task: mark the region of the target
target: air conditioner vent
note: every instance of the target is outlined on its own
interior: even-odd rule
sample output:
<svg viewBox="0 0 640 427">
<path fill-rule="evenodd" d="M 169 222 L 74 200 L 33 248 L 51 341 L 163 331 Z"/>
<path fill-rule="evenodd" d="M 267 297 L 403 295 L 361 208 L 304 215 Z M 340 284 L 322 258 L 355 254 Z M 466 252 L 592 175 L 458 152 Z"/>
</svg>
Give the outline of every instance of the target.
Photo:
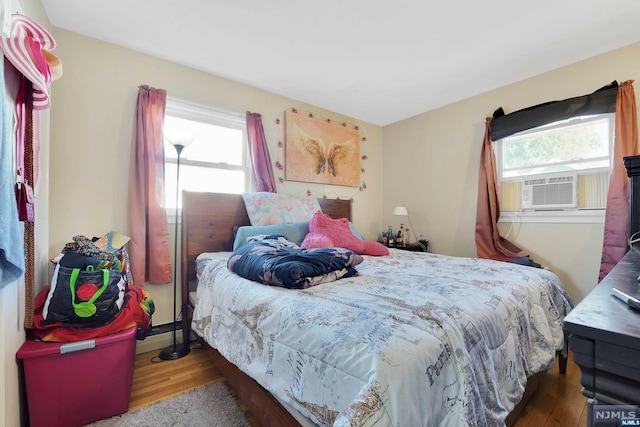
<svg viewBox="0 0 640 427">
<path fill-rule="evenodd" d="M 523 181 L 522 204 L 523 209 L 573 209 L 577 208 L 577 174 L 565 174 L 561 175 L 550 175 L 542 177 L 530 178 Z"/>
</svg>

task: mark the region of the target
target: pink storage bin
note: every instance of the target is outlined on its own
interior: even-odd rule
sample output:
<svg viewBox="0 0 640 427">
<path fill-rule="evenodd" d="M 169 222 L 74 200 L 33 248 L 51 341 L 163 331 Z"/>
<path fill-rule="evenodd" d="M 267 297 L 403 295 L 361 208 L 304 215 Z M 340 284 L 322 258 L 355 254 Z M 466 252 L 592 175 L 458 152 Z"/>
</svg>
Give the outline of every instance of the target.
<svg viewBox="0 0 640 427">
<path fill-rule="evenodd" d="M 67 343 L 55 343 L 27 340 L 18 351 L 16 357 L 22 362 L 30 423 L 31 427 L 75 427 L 127 412 L 131 393 L 136 345 L 136 327 L 124 331 L 91 340 Z"/>
</svg>

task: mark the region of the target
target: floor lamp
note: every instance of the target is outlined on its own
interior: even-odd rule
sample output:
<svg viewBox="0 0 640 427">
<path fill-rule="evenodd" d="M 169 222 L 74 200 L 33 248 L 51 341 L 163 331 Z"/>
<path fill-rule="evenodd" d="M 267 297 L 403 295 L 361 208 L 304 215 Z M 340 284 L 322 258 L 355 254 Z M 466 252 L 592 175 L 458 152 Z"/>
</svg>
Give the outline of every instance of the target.
<svg viewBox="0 0 640 427">
<path fill-rule="evenodd" d="M 178 230 L 178 219 L 179 193 L 180 187 L 179 183 L 180 179 L 180 159 L 182 150 L 193 141 L 194 137 L 179 139 L 175 142 L 165 136 L 165 138 L 175 147 L 177 154 L 176 192 L 175 203 L 176 209 L 174 242 L 173 277 L 173 327 L 172 336 L 173 340 L 171 345 L 162 349 L 158 357 L 163 360 L 171 360 L 178 359 L 187 355 L 190 351 L 190 347 L 186 344 L 178 344 L 176 336 L 176 322 L 177 276 L 177 252 Z M 187 341 L 187 337 L 183 337 L 183 342 Z"/>
</svg>

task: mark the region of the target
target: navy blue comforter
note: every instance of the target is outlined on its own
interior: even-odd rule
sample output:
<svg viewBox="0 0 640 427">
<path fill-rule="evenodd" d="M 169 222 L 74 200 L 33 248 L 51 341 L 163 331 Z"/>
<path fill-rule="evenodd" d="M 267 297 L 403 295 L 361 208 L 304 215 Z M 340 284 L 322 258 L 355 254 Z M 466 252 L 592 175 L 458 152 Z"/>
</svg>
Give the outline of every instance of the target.
<svg viewBox="0 0 640 427">
<path fill-rule="evenodd" d="M 264 284 L 294 289 L 302 289 L 321 284 L 356 275 L 357 271 L 354 267 L 363 261 L 362 256 L 352 251 L 342 248 L 327 248 L 303 249 L 281 237 L 275 236 L 270 236 L 262 240 L 251 242 L 237 249 L 231 256 L 227 262 L 228 269 L 244 278 Z"/>
</svg>

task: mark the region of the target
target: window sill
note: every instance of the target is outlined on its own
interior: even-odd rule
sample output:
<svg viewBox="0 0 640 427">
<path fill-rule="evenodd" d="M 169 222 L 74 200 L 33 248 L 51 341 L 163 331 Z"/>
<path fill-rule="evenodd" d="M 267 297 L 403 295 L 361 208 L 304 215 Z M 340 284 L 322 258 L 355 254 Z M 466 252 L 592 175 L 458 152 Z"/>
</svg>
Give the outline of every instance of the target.
<svg viewBox="0 0 640 427">
<path fill-rule="evenodd" d="M 596 209 L 586 210 L 541 211 L 502 211 L 498 222 L 505 223 L 594 223 L 604 223 L 605 213 L 605 209 Z"/>
</svg>

